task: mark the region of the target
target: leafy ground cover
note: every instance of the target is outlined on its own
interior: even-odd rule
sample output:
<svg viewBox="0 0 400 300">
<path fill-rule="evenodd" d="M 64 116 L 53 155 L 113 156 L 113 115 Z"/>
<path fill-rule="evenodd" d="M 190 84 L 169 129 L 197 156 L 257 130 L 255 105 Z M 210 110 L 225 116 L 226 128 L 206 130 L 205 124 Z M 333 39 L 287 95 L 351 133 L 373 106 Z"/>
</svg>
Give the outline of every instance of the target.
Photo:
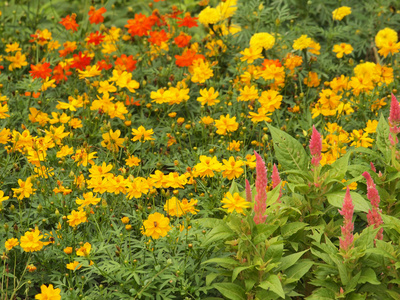
<svg viewBox="0 0 400 300">
<path fill-rule="evenodd" d="M 0 235 L 1 273 L 0 299 L 387 299 L 400 299 L 400 253 L 399 158 L 400 106 L 398 101 L 400 8 L 396 1 L 263 1 L 133 1 L 36 1 L 4 1 L 0 6 L 0 102 Z"/>
</svg>

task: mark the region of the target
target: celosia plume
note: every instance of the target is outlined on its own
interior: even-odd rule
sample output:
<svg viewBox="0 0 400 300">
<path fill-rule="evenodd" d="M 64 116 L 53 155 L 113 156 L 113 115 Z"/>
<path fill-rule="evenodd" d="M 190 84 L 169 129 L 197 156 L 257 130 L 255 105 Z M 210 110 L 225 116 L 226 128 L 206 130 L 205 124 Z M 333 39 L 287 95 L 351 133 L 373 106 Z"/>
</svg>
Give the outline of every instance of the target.
<svg viewBox="0 0 400 300">
<path fill-rule="evenodd" d="M 277 168 L 275 163 L 274 162 L 272 174 L 271 179 L 272 177 L 272 182 L 273 188 L 274 188 L 280 184 L 281 180 L 278 169 Z M 282 195 L 282 187 L 281 187 L 279 196 L 277 200 L 279 202 Z"/>
<path fill-rule="evenodd" d="M 313 126 L 313 130 L 310 141 L 309 146 L 312 157 L 311 164 L 315 166 L 318 166 L 322 158 L 321 154 L 322 148 L 322 139 L 320 134 L 316 129 L 314 125 Z"/>
<path fill-rule="evenodd" d="M 367 197 L 370 201 L 372 206 L 372 210 L 369 210 L 367 215 L 368 225 L 369 226 L 374 226 L 374 228 L 378 228 L 383 222 L 380 212 L 382 211 L 379 208 L 380 198 L 379 194 L 376 188 L 376 185 L 373 180 L 371 176 L 368 172 L 364 172 L 362 175 L 366 178 L 367 182 Z M 375 238 L 382 240 L 383 238 L 383 228 L 381 228 L 377 234 Z"/>
<path fill-rule="evenodd" d="M 264 162 L 260 155 L 255 151 L 254 151 L 256 158 L 256 184 L 255 182 L 256 189 L 255 202 L 254 211 L 255 213 L 254 220 L 256 224 L 264 223 L 267 217 L 268 216 L 264 215 L 266 208 L 267 194 L 266 189 L 268 181 L 267 176 L 267 170 Z"/>
<path fill-rule="evenodd" d="M 342 236 L 343 237 L 339 238 L 340 242 L 340 249 L 346 252 L 352 247 L 354 236 L 353 237 L 354 224 L 352 221 L 353 214 L 354 210 L 354 206 L 351 199 L 349 187 L 347 187 L 346 193 L 343 204 L 342 209 L 343 210 L 339 210 L 339 212 L 344 218 L 344 222 L 342 227 L 341 225 L 341 230 Z"/>
<path fill-rule="evenodd" d="M 388 117 L 390 127 L 390 131 L 395 134 L 399 133 L 400 131 L 400 126 L 399 128 L 400 122 L 400 107 L 399 103 L 393 93 L 391 95 L 391 104 L 389 118 Z"/>
</svg>

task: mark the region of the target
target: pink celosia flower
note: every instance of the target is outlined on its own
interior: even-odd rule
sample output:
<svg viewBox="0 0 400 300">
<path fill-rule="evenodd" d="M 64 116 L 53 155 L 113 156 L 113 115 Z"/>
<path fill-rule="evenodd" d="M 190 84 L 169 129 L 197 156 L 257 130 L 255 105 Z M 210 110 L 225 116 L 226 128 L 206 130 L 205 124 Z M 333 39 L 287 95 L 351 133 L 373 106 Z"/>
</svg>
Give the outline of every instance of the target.
<svg viewBox="0 0 400 300">
<path fill-rule="evenodd" d="M 254 211 L 255 213 L 254 220 L 256 224 L 265 223 L 266 217 L 268 216 L 264 215 L 266 208 L 267 194 L 266 189 L 268 181 L 267 178 L 267 170 L 264 162 L 260 155 L 255 151 L 254 151 L 256 158 L 256 181 L 255 185 L 256 189 L 255 202 Z"/>
<path fill-rule="evenodd" d="M 371 162 L 370 161 L 371 170 L 376 173 L 376 169 L 373 163 Z"/>
<path fill-rule="evenodd" d="M 322 139 L 320 134 L 316 129 L 314 125 L 313 126 L 313 130 L 310 141 L 309 145 L 311 156 L 312 154 L 312 159 L 311 161 L 312 165 L 317 166 L 318 166 L 320 161 L 322 158 L 321 154 L 322 148 Z"/>
<path fill-rule="evenodd" d="M 343 237 L 339 238 L 340 242 L 340 249 L 346 252 L 352 247 L 354 236 L 353 237 L 354 224 L 352 221 L 353 214 L 354 210 L 354 206 L 351 199 L 349 187 L 347 187 L 346 193 L 343 204 L 342 209 L 343 210 L 339 210 L 339 212 L 344 218 L 344 222 L 342 227 L 341 225 L 341 230 L 342 236 Z"/>
<path fill-rule="evenodd" d="M 366 178 L 367 182 L 367 197 L 370 201 L 372 206 L 372 210 L 369 210 L 367 215 L 368 225 L 369 226 L 374 226 L 374 228 L 377 228 L 384 223 L 383 222 L 380 212 L 382 211 L 379 208 L 380 198 L 379 194 L 376 188 L 376 185 L 373 180 L 371 176 L 368 172 L 364 172 L 362 175 Z M 383 239 L 383 228 L 381 228 L 378 232 L 375 238 L 381 240 Z"/>
<path fill-rule="evenodd" d="M 274 188 L 280 184 L 281 180 L 280 175 L 279 177 L 279 172 L 277 168 L 275 163 L 274 162 L 272 174 L 271 179 L 272 177 L 272 182 L 273 188 Z M 282 195 L 282 189 L 281 187 L 279 196 L 277 200 L 279 203 Z"/>
<path fill-rule="evenodd" d="M 245 182 L 246 186 L 245 184 L 246 195 L 246 199 L 248 202 L 252 202 L 252 193 L 249 181 L 246 178 Z"/>
<path fill-rule="evenodd" d="M 390 127 L 390 131 L 395 134 L 399 133 L 400 131 L 400 126 L 399 128 L 400 122 L 400 107 L 399 103 L 393 93 L 391 95 L 391 104 L 389 118 L 388 117 Z"/>
</svg>

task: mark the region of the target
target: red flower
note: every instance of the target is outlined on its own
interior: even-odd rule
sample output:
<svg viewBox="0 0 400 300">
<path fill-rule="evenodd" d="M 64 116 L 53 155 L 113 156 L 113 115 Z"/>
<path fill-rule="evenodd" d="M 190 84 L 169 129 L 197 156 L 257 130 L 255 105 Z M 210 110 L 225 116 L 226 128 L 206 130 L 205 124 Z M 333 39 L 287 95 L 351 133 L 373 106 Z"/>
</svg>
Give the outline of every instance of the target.
<svg viewBox="0 0 400 300">
<path fill-rule="evenodd" d="M 76 32 L 79 25 L 78 25 L 75 20 L 76 18 L 76 14 L 72 13 L 74 14 L 68 15 L 59 22 L 61 24 L 65 27 L 66 30 L 70 30 L 70 29 L 74 32 L 75 30 Z"/>
<path fill-rule="evenodd" d="M 186 47 L 189 43 L 191 39 L 191 36 L 188 35 L 182 32 L 181 32 L 179 36 L 178 36 L 174 39 L 175 43 L 178 47 L 182 48 Z"/>
<path fill-rule="evenodd" d="M 105 36 L 103 35 L 98 31 L 94 32 L 96 33 L 90 33 L 86 40 L 88 44 L 92 44 L 96 45 L 100 44 L 103 40 Z"/>
<path fill-rule="evenodd" d="M 95 9 L 92 5 L 88 13 L 89 17 L 90 15 L 89 20 L 92 25 L 93 23 L 98 24 L 103 22 L 104 21 L 104 17 L 101 15 L 107 11 L 104 7 L 99 8 L 101 9 L 95 10 Z"/>
<path fill-rule="evenodd" d="M 133 36 L 137 35 L 140 37 L 147 34 L 148 31 L 151 30 L 152 25 L 150 20 L 144 15 L 140 13 L 139 14 L 135 14 L 135 18 L 130 20 L 128 20 L 128 24 L 124 26 L 124 27 L 128 28 L 128 33 L 129 33 Z"/>
<path fill-rule="evenodd" d="M 50 77 L 52 70 L 50 67 L 49 69 L 50 63 L 44 63 L 42 64 L 40 63 L 36 65 L 32 65 L 31 63 L 31 71 L 29 71 L 29 72 L 34 79 L 39 78 L 46 79 L 46 77 Z"/>
<path fill-rule="evenodd" d="M 194 27 L 198 27 L 197 21 L 195 21 L 199 18 L 195 17 L 191 17 L 190 15 L 191 14 L 187 12 L 184 18 L 177 18 L 180 20 L 177 22 L 179 26 L 177 27 L 187 27 L 189 28 Z"/>
<path fill-rule="evenodd" d="M 188 49 L 181 55 L 183 56 L 175 55 L 176 61 L 176 65 L 181 67 L 190 66 L 192 65 L 193 61 L 200 58 L 204 60 L 205 58 L 204 56 L 200 54 L 195 54 L 197 53 L 193 50 Z"/>
<path fill-rule="evenodd" d="M 136 69 L 136 65 L 137 61 L 133 59 L 133 55 L 127 56 L 124 54 L 122 54 L 121 57 L 117 58 L 116 62 L 115 60 L 115 65 L 123 66 L 122 67 L 123 69 L 129 72 L 131 72 Z"/>
<path fill-rule="evenodd" d="M 108 70 L 112 68 L 113 66 L 113 65 L 108 63 L 104 60 L 101 60 L 97 62 L 97 67 L 98 65 L 99 70 Z"/>
<path fill-rule="evenodd" d="M 73 61 L 71 65 L 71 68 L 75 68 L 80 70 L 84 70 L 86 67 L 86 66 L 90 65 L 91 59 L 90 57 L 85 54 L 83 56 L 81 50 L 78 55 L 76 54 L 73 55 Z"/>
<path fill-rule="evenodd" d="M 150 34 L 150 38 L 147 40 L 152 44 L 154 44 L 158 46 L 161 46 L 162 42 L 164 42 L 168 40 L 168 36 L 164 29 L 160 31 L 151 31 Z"/>
</svg>

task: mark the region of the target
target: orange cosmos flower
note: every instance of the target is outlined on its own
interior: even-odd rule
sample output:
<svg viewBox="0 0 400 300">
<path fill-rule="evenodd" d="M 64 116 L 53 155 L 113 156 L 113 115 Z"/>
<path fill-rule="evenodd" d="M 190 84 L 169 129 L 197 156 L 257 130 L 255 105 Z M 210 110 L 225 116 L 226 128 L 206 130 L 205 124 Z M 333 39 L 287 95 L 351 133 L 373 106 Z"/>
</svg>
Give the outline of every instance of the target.
<svg viewBox="0 0 400 300">
<path fill-rule="evenodd" d="M 50 67 L 49 69 L 50 63 L 44 63 L 42 64 L 40 63 L 36 65 L 32 65 L 31 63 L 31 71 L 29 71 L 29 72 L 34 79 L 39 78 L 46 79 L 46 77 L 50 77 L 52 70 Z"/>
<path fill-rule="evenodd" d="M 59 22 L 61 24 L 65 27 L 66 30 L 72 30 L 73 32 L 76 31 L 79 26 L 76 22 L 75 20 L 76 18 L 76 14 L 74 13 L 70 15 L 68 15 Z"/>
<path fill-rule="evenodd" d="M 98 24 L 103 22 L 104 21 L 104 17 L 101 15 L 107 11 L 104 7 L 99 8 L 101 9 L 95 10 L 95 9 L 92 5 L 88 13 L 89 17 L 90 15 L 89 20 L 92 25 L 93 23 Z"/>
</svg>

